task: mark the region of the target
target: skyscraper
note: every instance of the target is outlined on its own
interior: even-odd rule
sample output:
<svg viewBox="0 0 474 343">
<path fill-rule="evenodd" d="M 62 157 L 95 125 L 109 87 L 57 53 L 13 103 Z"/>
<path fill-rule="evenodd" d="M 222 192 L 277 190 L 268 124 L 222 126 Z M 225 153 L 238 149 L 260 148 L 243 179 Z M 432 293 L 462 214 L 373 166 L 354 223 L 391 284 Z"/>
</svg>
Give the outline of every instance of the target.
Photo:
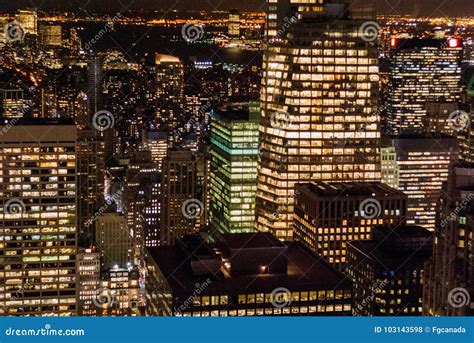
<svg viewBox="0 0 474 343">
<path fill-rule="evenodd" d="M 31 101 L 26 100 L 23 89 L 0 89 L 0 114 L 3 118 L 7 119 L 16 118 L 22 118 L 29 109 L 31 105 Z"/>
<path fill-rule="evenodd" d="M 104 194 L 105 165 L 104 156 L 104 141 L 99 137 L 93 129 L 87 129 L 78 131 L 77 150 L 77 167 L 78 181 L 77 185 L 78 197 L 78 232 L 93 239 L 95 233 L 94 229 L 95 223 L 93 219 L 95 212 L 99 210 L 105 203 Z"/>
<path fill-rule="evenodd" d="M 230 37 L 240 37 L 240 13 L 238 9 L 231 9 L 229 13 L 228 33 Z"/>
<path fill-rule="evenodd" d="M 287 0 L 270 1 L 270 14 L 276 12 L 276 21 L 269 15 L 267 30 L 269 46 L 264 56 L 261 101 L 260 140 L 261 138 L 256 209 L 256 228 L 261 231 L 270 231 L 281 239 L 292 239 L 291 225 L 294 205 L 294 184 L 312 181 L 377 181 L 380 177 L 379 146 L 379 119 L 371 113 L 378 99 L 378 55 L 376 37 L 369 39 L 361 29 L 366 21 L 352 15 L 348 3 L 341 1 L 302 1 L 294 4 Z"/>
<path fill-rule="evenodd" d="M 431 257 L 433 237 L 431 233 L 422 227 L 414 226 L 400 226 L 383 226 L 373 229 L 373 238 L 369 241 L 360 241 L 356 240 L 348 243 L 348 253 L 347 274 L 351 277 L 354 287 L 354 315 L 371 316 L 394 316 L 398 315 L 415 316 L 422 316 L 423 276 L 425 262 Z"/>
<path fill-rule="evenodd" d="M 178 57 L 160 54 L 157 53 L 155 61 L 156 63 L 156 99 L 157 103 L 156 120 L 158 123 L 162 124 L 164 129 L 172 130 L 176 128 L 180 120 L 183 113 L 184 103 L 184 69 L 183 65 Z"/>
<path fill-rule="evenodd" d="M 196 232 L 199 227 L 204 210 L 203 203 L 197 193 L 197 164 L 196 157 L 189 151 L 169 150 L 168 155 L 163 162 L 163 168 L 161 180 L 161 214 L 160 237 L 159 245 L 173 245 L 176 240 L 185 235 Z"/>
<path fill-rule="evenodd" d="M 101 56 L 91 53 L 89 56 L 87 70 L 87 93 L 89 116 L 89 122 L 91 121 L 95 113 L 99 111 L 104 109 L 103 96 L 103 59 Z"/>
<path fill-rule="evenodd" d="M 255 204 L 259 133 L 258 128 L 258 107 L 254 111 L 245 108 L 237 109 L 230 109 L 218 113 L 213 116 L 211 122 L 211 152 L 210 209 L 210 219 L 212 228 L 223 233 L 254 232 Z"/>
<path fill-rule="evenodd" d="M 385 149 L 391 147 L 395 149 L 396 167 L 395 164 L 391 164 L 399 175 L 399 190 L 405 193 L 408 197 L 407 225 L 416 225 L 424 227 L 430 230 L 434 230 L 437 210 L 437 205 L 442 194 L 443 183 L 447 182 L 449 173 L 449 168 L 456 163 L 459 153 L 458 144 L 455 137 L 443 136 L 417 135 L 413 136 L 409 135 L 403 135 L 384 140 Z M 391 180 L 381 180 L 387 183 Z M 391 174 L 385 173 L 384 177 Z"/>
<path fill-rule="evenodd" d="M 0 313 L 11 315 L 56 316 L 77 315 L 76 292 L 77 223 L 76 184 L 76 128 L 72 120 L 53 120 L 23 119 L 5 130 L 5 125 L 0 126 L 3 133 L 0 137 L 0 250 L 3 256 L 0 260 Z"/>
<path fill-rule="evenodd" d="M 296 195 L 294 221 L 294 233 L 295 239 L 301 241 L 317 254 L 322 257 L 329 263 L 343 271 L 347 260 L 347 243 L 354 240 L 366 241 L 371 239 L 373 228 L 379 225 L 405 225 L 407 210 L 407 198 L 405 194 L 382 183 L 333 183 L 316 182 L 308 184 L 296 184 Z"/>
<path fill-rule="evenodd" d="M 17 14 L 17 19 L 20 24 L 25 32 L 29 34 L 36 35 L 38 34 L 38 18 L 37 11 L 35 10 L 19 10 Z"/>
<path fill-rule="evenodd" d="M 43 46 L 50 47 L 58 47 L 62 46 L 62 29 L 61 25 L 47 24 L 43 24 L 39 26 L 39 32 L 40 40 Z"/>
<path fill-rule="evenodd" d="M 442 39 L 402 39 L 392 38 L 391 43 L 392 50 L 391 55 L 388 98 L 386 132 L 392 134 L 420 132 L 424 131 L 424 123 L 427 112 L 426 104 L 430 102 L 438 102 L 447 103 L 459 101 L 461 93 L 461 69 L 462 43 L 458 38 Z"/>
<path fill-rule="evenodd" d="M 444 189 L 444 193 L 439 210 L 439 214 L 437 218 L 433 248 L 433 256 L 427 264 L 424 276 L 423 309 L 423 315 L 430 316 L 472 316 L 474 312 L 474 192 L 474 164 L 454 166 L 450 171 L 449 181 Z"/>
</svg>

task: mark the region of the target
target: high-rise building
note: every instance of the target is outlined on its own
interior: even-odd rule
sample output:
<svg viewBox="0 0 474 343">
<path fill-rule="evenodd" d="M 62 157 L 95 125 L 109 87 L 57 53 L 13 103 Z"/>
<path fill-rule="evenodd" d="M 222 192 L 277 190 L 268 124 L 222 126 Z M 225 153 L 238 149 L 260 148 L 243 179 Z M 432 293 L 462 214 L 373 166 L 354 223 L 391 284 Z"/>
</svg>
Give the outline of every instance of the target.
<svg viewBox="0 0 474 343">
<path fill-rule="evenodd" d="M 218 243 L 210 244 L 198 236 L 187 236 L 177 242 L 174 246 L 160 247 L 153 251 L 148 282 L 153 283 L 152 296 L 156 299 L 154 307 L 156 314 L 167 316 L 192 316 L 196 317 L 211 316 L 332 316 L 337 315 L 346 316 L 351 314 L 351 281 L 299 242 L 283 243 L 269 233 L 242 233 L 240 234 L 225 234 Z"/>
<path fill-rule="evenodd" d="M 373 237 L 371 241 L 352 241 L 348 243 L 348 253 L 347 274 L 351 277 L 354 287 L 353 314 L 360 316 L 422 316 L 422 300 L 424 264 L 431 257 L 433 237 L 431 233 L 422 227 L 414 226 L 384 226 L 373 229 Z"/>
<path fill-rule="evenodd" d="M 147 150 L 151 152 L 151 156 L 153 161 L 157 164 L 158 171 L 161 171 L 162 161 L 166 157 L 167 153 L 168 145 L 168 131 L 150 130 L 142 130 L 142 139 L 141 150 Z"/>
<path fill-rule="evenodd" d="M 240 37 L 240 13 L 238 9 L 231 9 L 229 13 L 228 36 L 232 37 Z"/>
<path fill-rule="evenodd" d="M 40 41 L 43 46 L 50 47 L 58 47 L 62 46 L 62 25 L 46 24 L 41 24 L 39 27 L 39 31 Z"/>
<path fill-rule="evenodd" d="M 426 119 L 424 123 L 425 129 L 427 132 L 436 134 L 437 133 L 457 137 L 461 135 L 465 128 L 464 129 L 461 116 L 465 116 L 467 122 L 468 113 L 470 110 L 469 106 L 464 106 L 457 102 L 431 102 L 425 104 L 426 112 Z M 459 115 L 459 122 L 455 122 L 455 117 Z"/>
<path fill-rule="evenodd" d="M 104 153 L 104 143 L 102 139 L 96 135 L 96 131 L 88 129 L 78 131 L 77 150 L 77 170 L 78 178 L 77 182 L 78 200 L 78 232 L 90 238 L 94 238 L 94 225 L 95 227 L 94 214 L 105 204 L 104 193 L 104 187 L 105 177 L 104 172 L 105 168 Z"/>
<path fill-rule="evenodd" d="M 474 316 L 474 164 L 465 165 L 453 167 L 442 199 L 438 218 L 436 225 L 432 259 L 427 263 L 424 275 L 423 308 L 423 315 L 430 316 Z"/>
<path fill-rule="evenodd" d="M 462 43 L 458 38 L 442 39 L 422 39 L 418 38 L 408 39 L 391 38 L 391 57 L 388 93 L 387 120 L 385 131 L 389 134 L 395 134 L 419 132 L 425 132 L 424 124 L 427 113 L 426 104 L 432 102 L 438 102 L 445 103 L 456 102 L 460 99 L 462 87 L 461 82 L 461 71 Z"/>
<path fill-rule="evenodd" d="M 393 172 L 399 174 L 399 185 L 398 189 L 408 196 L 407 225 L 416 225 L 424 227 L 430 230 L 434 230 L 437 210 L 437 205 L 442 194 L 442 185 L 448 180 L 449 168 L 458 160 L 459 152 L 458 144 L 456 138 L 445 136 L 440 136 L 400 135 L 402 136 L 384 139 L 384 149 L 395 148 L 397 169 Z M 389 183 L 392 179 L 383 179 L 382 182 Z M 395 164 L 391 165 L 395 168 Z"/>
<path fill-rule="evenodd" d="M 196 156 L 191 151 L 173 150 L 169 150 L 168 155 L 163 162 L 163 168 L 161 180 L 161 211 L 160 240 L 159 245 L 173 245 L 175 241 L 184 235 L 194 233 L 199 229 L 204 209 L 201 196 L 197 194 L 197 163 Z"/>
<path fill-rule="evenodd" d="M 139 310 L 141 306 L 139 274 L 137 268 L 132 265 L 124 266 L 117 265 L 101 274 L 100 286 L 96 292 L 96 305 L 98 308 L 98 314 L 105 316 L 136 316 L 140 314 Z"/>
<path fill-rule="evenodd" d="M 3 118 L 7 119 L 16 118 L 22 118 L 27 113 L 31 106 L 31 101 L 26 100 L 22 89 L 0 89 L 0 114 Z"/>
<path fill-rule="evenodd" d="M 126 184 L 124 204 L 124 213 L 127 219 L 128 227 L 132 230 L 134 238 L 136 237 L 138 251 L 136 251 L 137 256 L 142 256 L 142 247 L 156 247 L 159 241 L 161 205 L 160 198 L 160 180 L 161 174 L 159 168 L 161 168 L 161 160 L 159 165 L 152 157 L 152 152 L 148 151 L 138 151 L 133 153 L 129 162 L 126 172 Z"/>
<path fill-rule="evenodd" d="M 92 316 L 97 314 L 98 308 L 95 304 L 94 299 L 96 299 L 98 290 L 100 286 L 100 272 L 101 268 L 100 257 L 100 253 L 96 252 L 95 249 L 89 248 L 85 249 L 80 247 L 77 259 L 77 264 L 78 310 L 78 316 Z"/>
<path fill-rule="evenodd" d="M 157 123 L 162 124 L 164 129 L 172 130 L 176 128 L 178 123 L 181 121 L 184 107 L 184 68 L 179 58 L 174 56 L 159 54 L 157 52 L 155 61 L 156 65 L 156 98 L 157 104 L 156 119 Z"/>
<path fill-rule="evenodd" d="M 331 264 L 342 270 L 347 260 L 347 242 L 355 240 L 371 240 L 373 227 L 379 225 L 404 225 L 407 212 L 407 198 L 405 194 L 382 183 L 333 183 L 315 182 L 313 183 L 296 185 L 296 195 L 294 221 L 294 231 L 295 239 L 305 244 L 313 251 Z"/>
<path fill-rule="evenodd" d="M 103 60 L 102 56 L 91 53 L 89 56 L 87 70 L 87 95 L 89 116 L 90 116 L 89 120 L 92 120 L 94 114 L 99 111 L 104 110 L 103 93 Z"/>
<path fill-rule="evenodd" d="M 36 35 L 38 34 L 38 18 L 37 11 L 35 10 L 18 10 L 17 15 L 17 20 L 21 26 L 25 33 Z"/>
<path fill-rule="evenodd" d="M 378 181 L 380 177 L 379 132 L 379 118 L 371 113 L 378 100 L 378 55 L 376 37 L 370 42 L 361 29 L 366 20 L 353 18 L 348 3 L 344 1 L 326 1 L 312 0 L 292 3 L 288 0 L 270 1 L 270 17 L 273 12 L 277 13 L 276 19 L 267 20 L 268 48 L 264 56 L 261 101 L 260 135 L 261 139 L 256 208 L 256 228 L 261 231 L 268 231 L 285 240 L 291 239 L 293 234 L 291 226 L 294 206 L 294 184 L 313 181 Z M 283 24 L 289 20 L 291 25 Z M 300 13 L 293 18 L 295 12 Z"/>
<path fill-rule="evenodd" d="M 115 212 L 106 212 L 97 218 L 96 233 L 97 248 L 101 255 L 101 269 L 108 269 L 117 265 L 122 266 L 133 262 L 134 241 L 127 226 L 126 218 L 122 214 Z"/>
<path fill-rule="evenodd" d="M 7 315 L 57 316 L 77 315 L 76 282 L 77 231 L 76 177 L 76 128 L 72 120 L 58 120 L 22 119 L 9 126 L 1 125 L 0 129 L 3 133 L 0 137 L 0 250 L 3 256 L 0 260 L 0 313 Z"/>
<path fill-rule="evenodd" d="M 256 111 L 244 108 L 235 109 L 231 108 L 213 115 L 211 122 L 211 149 L 210 210 L 210 222 L 213 229 L 225 233 L 254 232 L 255 208 L 255 201 L 257 182 L 257 171 L 259 135 L 259 119 L 258 106 Z"/>
</svg>

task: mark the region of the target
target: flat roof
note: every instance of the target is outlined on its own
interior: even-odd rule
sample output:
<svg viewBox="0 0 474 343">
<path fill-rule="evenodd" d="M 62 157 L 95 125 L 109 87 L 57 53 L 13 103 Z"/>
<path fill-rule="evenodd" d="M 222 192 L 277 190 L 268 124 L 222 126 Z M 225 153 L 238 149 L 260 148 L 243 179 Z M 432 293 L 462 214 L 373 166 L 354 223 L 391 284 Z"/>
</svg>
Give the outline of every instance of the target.
<svg viewBox="0 0 474 343">
<path fill-rule="evenodd" d="M 185 258 L 178 252 L 179 248 L 175 246 L 160 247 L 150 252 L 154 260 L 167 280 L 174 294 L 189 294 L 195 290 L 196 284 L 209 278 L 213 281 L 203 290 L 202 294 L 229 294 L 259 292 L 270 292 L 278 287 L 284 287 L 290 290 L 318 290 L 351 289 L 352 283 L 349 278 L 345 276 L 330 265 L 322 258 L 310 250 L 300 242 L 290 242 L 287 249 L 282 249 L 288 260 L 287 273 L 273 274 L 233 275 L 220 271 L 217 276 L 207 275 L 197 276 L 193 274 L 189 264 L 191 257 Z M 237 238 L 234 244 L 241 245 L 241 238 Z"/>
<path fill-rule="evenodd" d="M 406 197 L 404 193 L 381 182 L 334 182 L 328 183 L 321 181 L 314 181 L 314 182 L 302 184 L 296 186 L 306 189 L 315 195 L 320 196 L 352 196 L 356 197 L 365 196 L 392 196 L 397 195 Z"/>
</svg>

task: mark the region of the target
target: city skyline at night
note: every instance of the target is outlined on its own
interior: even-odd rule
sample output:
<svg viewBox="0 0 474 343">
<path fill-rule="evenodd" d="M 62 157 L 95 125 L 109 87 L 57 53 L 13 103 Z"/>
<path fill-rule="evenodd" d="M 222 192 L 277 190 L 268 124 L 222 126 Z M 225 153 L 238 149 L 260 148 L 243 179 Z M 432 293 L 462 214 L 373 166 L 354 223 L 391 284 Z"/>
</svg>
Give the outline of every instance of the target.
<svg viewBox="0 0 474 343">
<path fill-rule="evenodd" d="M 10 3 L 0 0 L 0 316 L 129 317 L 260 317 L 473 316 L 474 304 L 474 5 L 469 1 L 373 1 L 351 0 L 159 1 L 90 2 L 34 1 Z"/>
</svg>

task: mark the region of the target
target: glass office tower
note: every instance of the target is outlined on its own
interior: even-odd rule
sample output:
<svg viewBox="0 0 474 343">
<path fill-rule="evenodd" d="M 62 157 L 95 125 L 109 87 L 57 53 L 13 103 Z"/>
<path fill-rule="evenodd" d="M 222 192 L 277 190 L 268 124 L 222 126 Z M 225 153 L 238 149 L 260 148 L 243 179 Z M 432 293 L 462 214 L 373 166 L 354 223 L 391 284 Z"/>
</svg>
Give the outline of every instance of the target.
<svg viewBox="0 0 474 343">
<path fill-rule="evenodd" d="M 377 35 L 368 40 L 363 28 L 367 23 L 377 27 L 370 12 L 355 14 L 344 0 L 324 1 L 318 0 L 295 2 L 281 0 L 269 2 L 269 18 L 267 22 L 267 32 L 268 48 L 264 56 L 261 101 L 260 140 L 260 156 L 256 208 L 256 228 L 261 231 L 270 231 L 282 240 L 291 240 L 293 235 L 291 226 L 294 207 L 294 184 L 312 181 L 376 181 L 380 179 L 379 146 L 379 117 L 373 113 L 378 97 L 378 66 Z"/>
<path fill-rule="evenodd" d="M 211 227 L 223 233 L 241 233 L 254 231 L 255 208 L 255 201 L 257 182 L 258 143 L 259 135 L 258 126 L 259 108 L 257 104 L 251 104 L 250 109 L 229 109 L 213 116 L 211 123 L 211 200 L 210 205 Z"/>
</svg>

